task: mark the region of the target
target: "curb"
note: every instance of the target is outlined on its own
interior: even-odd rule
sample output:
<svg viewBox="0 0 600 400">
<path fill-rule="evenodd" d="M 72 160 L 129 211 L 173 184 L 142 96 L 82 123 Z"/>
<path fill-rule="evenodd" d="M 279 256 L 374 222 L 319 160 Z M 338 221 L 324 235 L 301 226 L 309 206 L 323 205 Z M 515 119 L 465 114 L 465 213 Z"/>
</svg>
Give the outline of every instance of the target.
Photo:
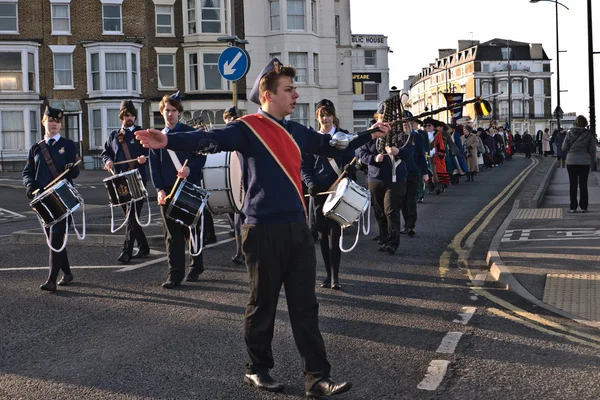
<svg viewBox="0 0 600 400">
<path fill-rule="evenodd" d="M 86 234 L 85 240 L 69 240 L 69 246 L 84 246 L 88 245 L 111 246 L 123 246 L 125 236 L 118 234 L 108 235 L 90 234 Z M 40 232 L 39 228 L 36 233 L 30 230 L 26 231 L 18 231 L 11 234 L 8 243 L 29 244 L 42 244 L 46 242 L 46 237 L 44 233 Z M 160 246 L 164 245 L 164 235 L 153 235 L 151 236 L 146 236 L 150 246 Z M 69 238 L 76 238 L 73 232 L 69 232 Z"/>
<path fill-rule="evenodd" d="M 539 208 L 544 198 L 550 181 L 554 174 L 556 170 L 554 163 L 551 163 L 550 167 L 546 173 L 533 198 L 532 201 L 535 206 L 534 208 Z"/>
<path fill-rule="evenodd" d="M 489 275 L 496 281 L 505 286 L 505 288 L 520 296 L 525 300 L 539 307 L 565 318 L 573 320 L 584 325 L 600 329 L 600 322 L 591 321 L 557 308 L 542 301 L 529 292 L 514 276 L 510 270 L 503 262 L 498 250 L 503 236 L 507 228 L 514 218 L 519 209 L 520 203 L 520 199 L 516 199 L 510 212 L 493 236 L 486 258 L 487 264 L 490 270 Z M 549 183 L 550 177 L 553 175 L 555 168 L 550 167 L 538 189 L 535 196 L 539 195 L 538 202 L 541 202 Z"/>
</svg>

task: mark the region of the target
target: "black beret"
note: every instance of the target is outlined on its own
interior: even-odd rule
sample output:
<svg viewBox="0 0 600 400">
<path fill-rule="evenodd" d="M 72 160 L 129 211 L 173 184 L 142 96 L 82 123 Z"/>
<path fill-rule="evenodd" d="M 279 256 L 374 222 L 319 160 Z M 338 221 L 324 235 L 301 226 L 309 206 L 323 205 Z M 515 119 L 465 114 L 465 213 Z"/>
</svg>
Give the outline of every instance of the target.
<svg viewBox="0 0 600 400">
<path fill-rule="evenodd" d="M 126 110 L 126 111 L 132 115 L 136 115 L 137 113 L 135 106 L 131 100 L 123 100 L 120 105 L 120 111 Z"/>
<path fill-rule="evenodd" d="M 55 108 L 48 106 L 47 106 L 44 112 L 44 115 L 49 116 L 47 117 L 58 119 L 62 119 L 63 117 L 63 110 L 61 109 Z"/>
<path fill-rule="evenodd" d="M 231 117 L 239 117 L 240 115 L 239 110 L 234 106 L 233 106 L 226 109 L 223 114 L 224 118 Z"/>
<path fill-rule="evenodd" d="M 327 99 L 323 99 L 317 103 L 316 108 L 317 109 L 321 108 L 322 107 L 329 107 L 335 109 L 333 102 Z"/>
</svg>

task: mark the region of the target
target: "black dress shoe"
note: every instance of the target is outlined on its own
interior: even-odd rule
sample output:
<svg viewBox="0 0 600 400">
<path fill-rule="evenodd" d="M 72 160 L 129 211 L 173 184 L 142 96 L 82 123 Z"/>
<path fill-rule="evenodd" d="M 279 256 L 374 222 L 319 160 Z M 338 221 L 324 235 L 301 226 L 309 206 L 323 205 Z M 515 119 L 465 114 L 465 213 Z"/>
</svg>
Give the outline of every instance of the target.
<svg viewBox="0 0 600 400">
<path fill-rule="evenodd" d="M 128 253 L 122 252 L 118 258 L 117 260 L 122 263 L 126 264 L 130 262 L 131 258 L 131 257 Z"/>
<path fill-rule="evenodd" d="M 204 245 L 207 245 L 212 244 L 217 242 L 217 240 L 216 236 L 205 236 L 203 242 Z"/>
<path fill-rule="evenodd" d="M 338 291 L 342 289 L 341 284 L 340 286 L 339 282 L 335 282 L 331 284 L 331 289 L 335 290 L 339 290 Z"/>
<path fill-rule="evenodd" d="M 141 247 L 136 250 L 136 251 L 132 256 L 131 258 L 141 258 L 149 255 L 150 254 L 150 250 L 149 247 Z"/>
<path fill-rule="evenodd" d="M 408 236 L 412 236 L 411 237 L 416 235 L 416 231 L 415 230 L 411 228 L 411 229 L 408 230 Z"/>
<path fill-rule="evenodd" d="M 379 247 L 378 251 L 383 252 L 385 252 L 388 245 L 386 244 L 388 243 L 380 243 L 380 247 Z"/>
<path fill-rule="evenodd" d="M 72 274 L 64 274 L 62 278 L 58 283 L 59 286 L 66 286 L 71 282 L 72 282 L 74 278 Z"/>
<path fill-rule="evenodd" d="M 51 293 L 55 293 L 56 289 L 56 285 L 54 282 L 46 281 L 45 283 L 40 286 L 40 289 Z"/>
<path fill-rule="evenodd" d="M 323 280 L 320 286 L 323 288 L 330 288 L 331 286 L 331 281 L 330 279 L 327 279 Z"/>
<path fill-rule="evenodd" d="M 240 265 L 246 264 L 245 263 L 245 258 L 243 254 L 237 254 L 231 259 L 233 263 Z"/>
<path fill-rule="evenodd" d="M 390 254 L 394 255 L 398 247 L 388 244 L 387 244 L 383 246 L 383 250 L 379 249 L 382 251 L 388 252 Z"/>
<path fill-rule="evenodd" d="M 173 289 L 179 286 L 180 286 L 181 283 L 179 281 L 175 281 L 170 279 L 168 280 L 162 284 L 162 287 L 166 289 Z"/>
<path fill-rule="evenodd" d="M 199 277 L 203 270 L 202 271 L 194 270 L 190 270 L 185 279 L 185 281 L 190 282 L 197 282 L 199 281 Z"/>
<path fill-rule="evenodd" d="M 410 231 L 409 230 L 408 228 L 405 228 L 401 230 L 400 233 L 401 234 L 406 234 Z"/>
<path fill-rule="evenodd" d="M 259 389 L 274 392 L 281 392 L 284 390 L 284 386 L 272 378 L 268 372 L 260 372 L 256 374 L 245 374 L 244 379 L 245 382 Z"/>
<path fill-rule="evenodd" d="M 341 394 L 349 391 L 353 386 L 352 382 L 341 382 L 337 383 L 330 378 L 323 378 L 309 390 L 305 392 L 308 398 L 317 398 L 327 396 L 331 396 Z"/>
</svg>

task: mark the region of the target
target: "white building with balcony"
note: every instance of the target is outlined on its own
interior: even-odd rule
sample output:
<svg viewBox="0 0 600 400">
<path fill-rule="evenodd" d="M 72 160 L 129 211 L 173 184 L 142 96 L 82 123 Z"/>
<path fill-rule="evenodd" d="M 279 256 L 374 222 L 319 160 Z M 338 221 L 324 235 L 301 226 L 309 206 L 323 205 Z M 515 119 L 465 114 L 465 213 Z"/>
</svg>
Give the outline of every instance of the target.
<svg viewBox="0 0 600 400">
<path fill-rule="evenodd" d="M 351 130 L 353 118 L 352 60 L 350 24 L 350 0 L 244 0 L 244 16 L 245 38 L 250 42 L 246 47 L 252 61 L 247 77 L 247 93 L 248 97 L 255 79 L 264 67 L 272 58 L 277 57 L 284 64 L 296 67 L 296 83 L 300 97 L 291 119 L 316 128 L 315 105 L 322 99 L 326 98 L 334 103 L 343 128 Z M 258 106 L 249 103 L 247 112 L 257 112 Z"/>
</svg>

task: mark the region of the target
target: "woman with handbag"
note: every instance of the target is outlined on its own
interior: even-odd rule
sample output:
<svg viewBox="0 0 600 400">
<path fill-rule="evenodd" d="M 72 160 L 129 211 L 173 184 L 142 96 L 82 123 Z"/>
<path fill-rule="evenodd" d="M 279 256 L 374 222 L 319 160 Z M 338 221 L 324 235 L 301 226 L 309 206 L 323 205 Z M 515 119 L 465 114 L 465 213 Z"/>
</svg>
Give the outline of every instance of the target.
<svg viewBox="0 0 600 400">
<path fill-rule="evenodd" d="M 567 171 L 569 176 L 570 196 L 570 213 L 576 212 L 578 205 L 583 213 L 588 211 L 588 191 L 587 184 L 591 163 L 596 151 L 595 140 L 591 132 L 587 129 L 588 121 L 583 115 L 579 115 L 575 120 L 574 126 L 567 134 L 562 145 L 562 150 L 567 152 L 566 159 Z M 580 194 L 579 204 L 577 200 L 577 188 Z"/>
</svg>

